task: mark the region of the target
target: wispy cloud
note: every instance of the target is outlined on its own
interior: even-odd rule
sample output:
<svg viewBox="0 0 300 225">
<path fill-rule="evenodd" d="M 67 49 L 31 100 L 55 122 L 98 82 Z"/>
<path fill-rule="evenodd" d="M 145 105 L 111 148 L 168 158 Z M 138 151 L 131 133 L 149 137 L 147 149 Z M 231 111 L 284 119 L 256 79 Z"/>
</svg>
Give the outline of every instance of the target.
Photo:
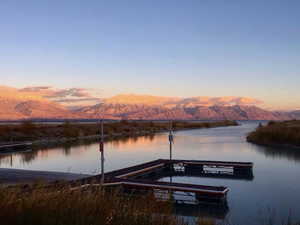
<svg viewBox="0 0 300 225">
<path fill-rule="evenodd" d="M 258 99 L 247 97 L 236 97 L 230 96 L 228 97 L 219 97 L 209 98 L 208 102 L 212 105 L 256 105 L 261 104 L 264 102 Z"/>
<path fill-rule="evenodd" d="M 47 86 L 38 86 L 34 87 L 26 87 L 22 89 L 21 89 L 18 91 L 25 92 L 39 92 L 43 90 L 48 90 L 52 88 L 53 87 Z"/>
<path fill-rule="evenodd" d="M 246 97 L 227 96 L 221 97 L 213 97 L 203 96 L 186 98 L 166 97 L 146 95 L 125 94 L 123 95 L 118 95 L 105 100 L 109 103 L 126 104 L 133 104 L 156 105 L 162 105 L 170 107 L 180 106 L 183 107 L 211 106 L 217 105 L 219 106 L 242 105 L 259 105 L 263 103 L 263 101 L 254 98 Z"/>
<path fill-rule="evenodd" d="M 72 103 L 87 102 L 96 101 L 100 101 L 103 99 L 99 98 L 81 98 L 73 99 L 69 98 L 66 98 L 62 99 L 56 100 L 56 102 L 65 103 Z"/>
<path fill-rule="evenodd" d="M 87 89 L 81 88 L 72 88 L 68 89 L 64 89 L 55 91 L 50 94 L 50 95 L 44 97 L 51 98 L 55 98 L 72 97 L 76 97 L 80 98 L 87 97 L 91 97 L 91 95 L 88 91 Z"/>
<path fill-rule="evenodd" d="M 84 105 L 87 104 L 96 104 L 100 102 L 101 98 L 97 96 L 100 92 L 99 90 L 80 88 L 73 88 L 59 89 L 49 86 L 35 86 L 31 87 L 26 87 L 18 90 L 21 92 L 24 92 L 33 94 L 39 96 L 40 96 L 46 99 L 67 105 L 70 105 L 80 103 Z"/>
</svg>

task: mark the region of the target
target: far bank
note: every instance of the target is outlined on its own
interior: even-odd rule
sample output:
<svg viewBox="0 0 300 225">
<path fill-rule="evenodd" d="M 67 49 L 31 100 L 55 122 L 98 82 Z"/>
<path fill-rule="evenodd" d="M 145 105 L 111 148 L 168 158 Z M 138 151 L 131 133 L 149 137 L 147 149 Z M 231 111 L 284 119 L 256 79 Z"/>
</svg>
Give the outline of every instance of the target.
<svg viewBox="0 0 300 225">
<path fill-rule="evenodd" d="M 13 143 L 31 142 L 34 147 L 44 146 L 56 144 L 61 144 L 81 140 L 97 140 L 100 135 L 100 127 L 99 123 L 92 123 L 88 124 L 78 123 L 72 123 L 67 121 L 61 124 L 37 124 L 30 121 L 26 121 L 19 124 L 0 125 L 0 146 L 3 145 Z M 202 122 L 174 121 L 170 122 L 148 121 L 133 121 L 121 120 L 123 121 L 105 122 L 104 130 L 105 138 L 107 139 L 111 139 L 149 135 L 153 135 L 160 132 L 165 132 L 169 130 L 171 125 L 174 131 L 191 129 L 212 128 L 216 127 L 235 126 L 239 124 L 235 121 L 230 121 L 226 120 L 224 121 Z"/>
<path fill-rule="evenodd" d="M 288 121 L 279 122 L 271 121 L 264 126 L 260 124 L 255 131 L 251 132 L 247 137 L 247 141 L 253 143 L 261 145 L 269 146 L 274 147 L 280 147 L 300 149 L 300 120 L 292 120 Z"/>
</svg>

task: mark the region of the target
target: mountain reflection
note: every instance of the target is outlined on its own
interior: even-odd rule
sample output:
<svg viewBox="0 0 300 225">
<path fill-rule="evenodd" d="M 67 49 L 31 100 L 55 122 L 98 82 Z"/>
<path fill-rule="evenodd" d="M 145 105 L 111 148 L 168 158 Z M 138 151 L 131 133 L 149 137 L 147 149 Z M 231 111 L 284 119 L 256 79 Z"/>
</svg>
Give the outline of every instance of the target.
<svg viewBox="0 0 300 225">
<path fill-rule="evenodd" d="M 62 155 L 66 156 L 83 154 L 90 149 L 91 146 L 95 147 L 99 141 L 94 139 L 95 140 L 81 140 L 73 142 L 69 142 L 62 144 L 52 144 L 47 147 L 36 147 L 30 151 L 24 152 L 9 153 L 5 154 L 0 154 L 0 166 L 8 166 L 13 167 L 14 159 L 17 158 L 20 164 L 28 164 L 39 158 L 58 157 Z M 125 149 L 129 148 L 134 145 L 140 146 L 143 145 L 149 145 L 154 139 L 155 135 L 151 135 L 128 137 L 120 137 L 106 140 L 105 142 L 107 146 L 111 146 L 115 148 L 123 147 Z"/>
</svg>

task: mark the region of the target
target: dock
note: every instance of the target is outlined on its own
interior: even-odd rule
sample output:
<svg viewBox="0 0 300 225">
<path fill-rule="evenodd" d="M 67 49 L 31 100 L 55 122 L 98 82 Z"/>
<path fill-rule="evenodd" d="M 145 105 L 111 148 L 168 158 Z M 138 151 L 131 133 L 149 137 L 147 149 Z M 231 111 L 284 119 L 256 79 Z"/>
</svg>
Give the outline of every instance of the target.
<svg viewBox="0 0 300 225">
<path fill-rule="evenodd" d="M 0 185 L 4 185 L 6 186 L 10 185 L 23 184 L 28 184 L 38 182 L 45 182 L 66 181 L 72 181 L 89 177 L 90 175 L 83 174 L 79 174 L 63 172 L 38 171 L 31 170 L 13 169 L 0 168 Z"/>
<path fill-rule="evenodd" d="M 183 176 L 205 177 L 209 177 L 239 179 L 253 179 L 253 172 L 252 174 L 253 163 L 249 162 L 238 162 L 216 161 L 190 160 L 177 160 L 160 159 L 156 160 L 129 167 L 105 173 L 102 185 L 106 187 L 113 187 L 117 186 L 122 188 L 126 193 L 136 193 L 155 192 L 164 193 L 165 198 L 170 193 L 178 193 L 194 197 L 194 202 L 201 203 L 199 202 L 226 203 L 226 198 L 229 188 L 221 186 L 211 186 L 180 183 L 157 181 L 159 178 L 178 175 Z M 99 183 L 102 179 L 102 175 L 97 175 L 81 180 L 84 184 L 91 183 Z"/>
<path fill-rule="evenodd" d="M 0 153 L 6 153 L 21 151 L 27 151 L 31 149 L 32 145 L 32 143 L 30 142 L 13 142 L 11 143 L 4 143 L 0 144 Z"/>
<path fill-rule="evenodd" d="M 252 170 L 253 166 L 253 163 L 249 162 L 208 161 L 196 160 L 175 160 L 159 159 L 153 161 L 117 170 L 111 172 L 105 173 L 105 177 L 112 178 L 148 178 L 156 175 L 159 173 L 163 174 L 163 172 L 171 172 L 183 175 L 206 176 L 214 176 L 210 174 L 215 174 L 216 178 L 219 174 L 221 178 L 225 174 L 232 174 L 232 178 L 236 176 L 241 178 L 244 174 L 245 178 L 253 176 Z M 206 170 L 211 168 L 216 169 L 212 171 Z M 99 177 L 99 175 L 95 177 Z"/>
</svg>

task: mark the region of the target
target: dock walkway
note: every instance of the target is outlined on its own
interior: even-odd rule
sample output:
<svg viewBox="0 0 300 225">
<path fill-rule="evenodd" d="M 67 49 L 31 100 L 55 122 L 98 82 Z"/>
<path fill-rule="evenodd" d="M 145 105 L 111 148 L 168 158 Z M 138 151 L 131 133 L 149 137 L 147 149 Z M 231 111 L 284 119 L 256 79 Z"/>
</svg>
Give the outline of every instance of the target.
<svg viewBox="0 0 300 225">
<path fill-rule="evenodd" d="M 14 142 L 10 143 L 1 143 L 0 146 L 0 153 L 4 153 L 18 151 L 25 151 L 31 148 L 32 144 L 31 142 Z"/>
<path fill-rule="evenodd" d="M 216 200 L 223 202 L 227 195 L 229 188 L 221 186 L 210 186 L 180 183 L 156 181 L 153 178 L 160 176 L 168 175 L 172 173 L 186 175 L 191 174 L 196 177 L 209 176 L 209 172 L 204 170 L 205 167 L 216 169 L 213 173 L 216 178 L 219 173 L 224 177 L 235 177 L 237 179 L 247 176 L 251 177 L 252 173 L 253 163 L 249 162 L 237 162 L 215 161 L 189 160 L 175 160 L 160 159 L 110 172 L 104 174 L 104 186 L 121 186 L 126 192 L 131 191 L 135 192 L 138 191 L 153 191 L 158 190 L 162 191 L 191 193 L 195 194 L 197 200 Z M 94 176 L 82 179 L 81 181 L 86 184 L 91 182 L 96 183 L 101 181 L 101 175 Z M 233 170 L 229 175 L 227 170 L 223 175 L 221 172 L 224 168 Z M 179 171 L 176 171 L 176 167 L 180 167 Z"/>
<path fill-rule="evenodd" d="M 128 178 L 141 176 L 152 174 L 157 172 L 163 170 L 167 171 L 170 167 L 174 167 L 174 165 L 179 164 L 187 169 L 203 169 L 203 167 L 218 168 L 223 168 L 240 169 L 244 169 L 248 171 L 251 171 L 253 167 L 253 163 L 249 162 L 238 162 L 214 161 L 192 160 L 175 160 L 159 159 L 156 160 L 125 168 L 106 173 L 105 174 L 105 178 L 109 180 L 116 178 Z M 93 177 L 94 179 L 101 178 L 101 174 Z"/>
<path fill-rule="evenodd" d="M 0 184 L 7 185 L 24 184 L 33 183 L 39 181 L 47 182 L 62 181 L 71 181 L 86 178 L 90 176 L 90 175 L 83 174 L 67 173 L 60 172 L 40 171 L 27 170 L 17 169 L 12 169 L 0 168 Z"/>
</svg>

